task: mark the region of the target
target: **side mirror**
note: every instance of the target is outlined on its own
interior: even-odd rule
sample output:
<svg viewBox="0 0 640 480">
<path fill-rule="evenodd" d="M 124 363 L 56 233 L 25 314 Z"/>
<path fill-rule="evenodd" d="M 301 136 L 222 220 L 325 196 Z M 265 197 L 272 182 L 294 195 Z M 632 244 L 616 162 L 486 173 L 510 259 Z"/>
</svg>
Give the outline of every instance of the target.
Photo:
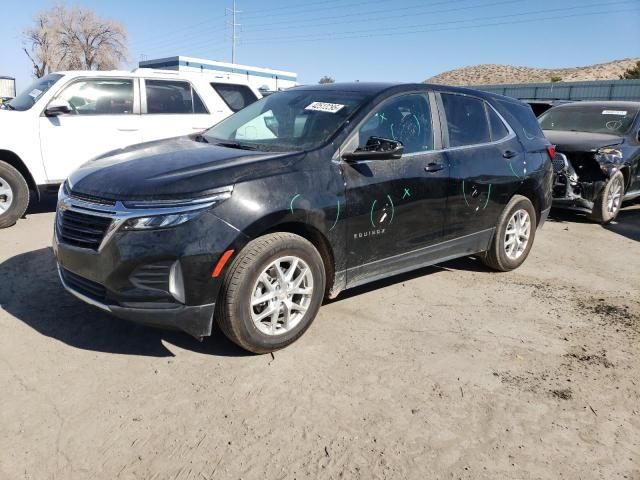
<svg viewBox="0 0 640 480">
<path fill-rule="evenodd" d="M 397 159 L 401 158 L 404 152 L 404 147 L 401 142 L 384 138 L 372 136 L 368 140 L 364 147 L 358 149 L 351 153 L 343 155 L 343 159 L 347 161 L 370 160 L 384 160 Z"/>
<path fill-rule="evenodd" d="M 71 105 L 66 100 L 56 99 L 51 101 L 47 107 L 44 112 L 45 116 L 50 117 L 55 117 L 63 114 L 67 114 L 72 112 Z"/>
</svg>

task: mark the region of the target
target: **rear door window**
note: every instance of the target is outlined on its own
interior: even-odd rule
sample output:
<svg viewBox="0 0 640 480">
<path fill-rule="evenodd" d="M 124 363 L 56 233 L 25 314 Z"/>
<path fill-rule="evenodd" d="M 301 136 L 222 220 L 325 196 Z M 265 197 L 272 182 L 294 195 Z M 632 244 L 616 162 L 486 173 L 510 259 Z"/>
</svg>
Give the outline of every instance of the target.
<svg viewBox="0 0 640 480">
<path fill-rule="evenodd" d="M 235 84 L 217 83 L 211 83 L 212 88 L 218 93 L 228 107 L 234 112 L 236 112 L 244 108 L 248 105 L 256 101 L 257 97 L 248 86 Z"/>
<path fill-rule="evenodd" d="M 485 110 L 485 101 L 476 98 L 464 95 L 442 93 L 441 96 L 446 118 L 449 143 L 449 147 L 458 147 L 486 143 L 491 142 L 491 133 Z"/>
<path fill-rule="evenodd" d="M 199 96 L 190 83 L 185 81 L 163 80 L 155 80 L 145 79 L 146 91 L 147 114 L 201 114 L 208 113 L 206 108 Z"/>
</svg>

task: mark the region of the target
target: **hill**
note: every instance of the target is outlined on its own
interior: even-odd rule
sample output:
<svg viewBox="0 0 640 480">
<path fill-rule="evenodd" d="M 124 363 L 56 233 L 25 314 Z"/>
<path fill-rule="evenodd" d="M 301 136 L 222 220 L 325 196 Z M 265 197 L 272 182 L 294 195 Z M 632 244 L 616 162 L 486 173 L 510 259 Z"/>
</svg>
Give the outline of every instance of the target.
<svg viewBox="0 0 640 480">
<path fill-rule="evenodd" d="M 627 69 L 633 66 L 640 59 L 623 59 L 610 62 L 580 67 L 576 67 L 553 69 L 536 68 L 520 66 L 492 64 L 483 64 L 465 67 L 448 71 L 427 79 L 424 83 L 432 83 L 464 86 L 469 85 L 498 84 L 521 83 L 548 82 L 557 77 L 563 81 L 616 80 Z"/>
</svg>

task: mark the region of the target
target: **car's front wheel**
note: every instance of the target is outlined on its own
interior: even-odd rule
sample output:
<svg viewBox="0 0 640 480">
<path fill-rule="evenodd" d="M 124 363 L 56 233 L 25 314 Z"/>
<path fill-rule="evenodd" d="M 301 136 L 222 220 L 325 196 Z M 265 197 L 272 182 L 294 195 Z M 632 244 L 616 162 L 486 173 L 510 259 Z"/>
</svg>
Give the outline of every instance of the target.
<svg viewBox="0 0 640 480">
<path fill-rule="evenodd" d="M 25 180 L 18 170 L 6 162 L 0 161 L 0 228 L 4 228 L 9 227 L 15 224 L 17 220 L 23 216 L 28 206 L 29 200 L 29 189 Z"/>
<path fill-rule="evenodd" d="M 515 195 L 506 206 L 497 223 L 495 233 L 490 248 L 481 258 L 484 264 L 493 269 L 500 271 L 510 271 L 520 266 L 526 259 L 532 247 L 535 236 L 537 221 L 535 209 L 530 200 L 523 196 Z"/>
<path fill-rule="evenodd" d="M 285 347 L 299 338 L 312 323 L 320 307 L 325 292 L 325 273 L 323 261 L 317 249 L 306 239 L 292 233 L 273 233 L 257 238 L 249 243 L 234 260 L 227 271 L 216 308 L 216 320 L 221 329 L 230 340 L 245 349 L 255 353 L 266 353 Z"/>
<path fill-rule="evenodd" d="M 621 207 L 625 189 L 624 184 L 624 177 L 622 172 L 619 171 L 612 175 L 595 201 L 591 216 L 593 220 L 601 223 L 606 224 L 614 220 L 619 212 Z"/>
</svg>

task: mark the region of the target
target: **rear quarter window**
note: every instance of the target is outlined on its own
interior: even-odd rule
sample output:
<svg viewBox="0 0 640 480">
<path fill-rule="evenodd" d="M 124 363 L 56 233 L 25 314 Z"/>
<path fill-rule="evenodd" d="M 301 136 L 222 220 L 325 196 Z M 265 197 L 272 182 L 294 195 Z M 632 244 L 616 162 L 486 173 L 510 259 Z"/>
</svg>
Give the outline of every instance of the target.
<svg viewBox="0 0 640 480">
<path fill-rule="evenodd" d="M 524 103 L 519 103 L 508 101 L 496 100 L 494 105 L 511 126 L 511 127 L 527 149 L 537 149 L 544 148 L 549 143 L 544 136 L 537 119 L 533 111 L 530 106 Z"/>
</svg>

